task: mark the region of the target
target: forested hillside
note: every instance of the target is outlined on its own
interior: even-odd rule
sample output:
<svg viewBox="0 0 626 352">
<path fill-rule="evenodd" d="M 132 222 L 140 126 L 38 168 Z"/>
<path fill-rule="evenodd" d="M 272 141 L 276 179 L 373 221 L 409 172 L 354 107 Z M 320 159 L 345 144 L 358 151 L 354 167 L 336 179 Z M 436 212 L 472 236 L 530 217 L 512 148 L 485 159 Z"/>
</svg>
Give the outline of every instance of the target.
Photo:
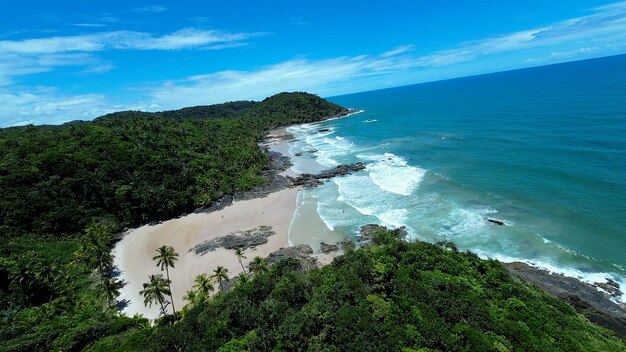
<svg viewBox="0 0 626 352">
<path fill-rule="evenodd" d="M 105 338 L 94 345 L 92 351 L 395 351 L 624 351 L 625 346 L 607 331 L 593 325 L 577 314 L 571 307 L 524 283 L 514 281 L 497 261 L 485 261 L 470 253 L 458 253 L 451 243 L 442 243 L 441 247 L 423 242 L 408 243 L 397 238 L 398 231 L 380 232 L 375 235 L 373 248 L 349 252 L 323 268 L 309 272 L 304 271 L 299 261 L 291 259 L 280 262 L 268 272 L 260 273 L 251 281 L 238 283 L 233 291 L 218 294 L 214 299 L 197 302 L 181 321 L 173 325 L 166 323 L 151 329 L 133 328 L 126 332 Z"/>
<path fill-rule="evenodd" d="M 236 190 L 245 190 L 263 183 L 259 172 L 267 166 L 268 159 L 255 144 L 269 127 L 314 121 L 342 112 L 343 108 L 312 95 L 304 93 L 284 93 L 268 98 L 261 103 L 247 102 L 228 103 L 205 107 L 196 107 L 160 113 L 123 112 L 106 115 L 89 123 L 74 123 L 62 126 L 30 126 L 0 130 L 0 227 L 3 236 L 30 233 L 45 235 L 70 235 L 81 231 L 90 223 L 99 219 L 108 219 L 124 227 L 174 217 Z M 215 118 L 222 113 L 224 118 Z"/>
<path fill-rule="evenodd" d="M 190 303 L 178 317 L 164 316 L 152 327 L 146 318 L 119 316 L 116 299 L 123 284 L 117 277 L 110 249 L 121 229 L 177 216 L 233 191 L 249 189 L 265 182 L 260 174 L 268 165 L 268 158 L 256 144 L 270 127 L 316 121 L 348 110 L 307 93 L 282 93 L 259 102 L 238 102 L 158 113 L 124 112 L 106 115 L 91 122 L 75 122 L 60 126 L 26 126 L 0 130 L 0 325 L 0 351 L 268 351 L 272 350 L 353 351 L 624 351 L 626 347 L 609 332 L 588 322 L 569 306 L 524 283 L 513 280 L 498 262 L 482 260 L 470 253 L 459 253 L 452 244 L 408 243 L 397 238 L 399 232 L 380 232 L 375 235 L 373 248 L 349 252 L 329 266 L 305 272 L 300 262 L 291 258 L 267 268 L 260 259 L 251 279 L 240 279 L 232 291 L 209 295 L 187 296 Z"/>
<path fill-rule="evenodd" d="M 265 182 L 260 173 L 268 164 L 268 158 L 257 145 L 267 129 L 276 126 L 316 120 L 342 112 L 344 108 L 307 93 L 283 93 L 260 102 L 236 102 L 157 113 L 129 111 L 106 115 L 91 122 L 74 122 L 59 126 L 29 126 L 0 129 L 0 283 L 0 350 L 18 351 L 79 350 L 101 337 L 146 323 L 146 319 L 118 318 L 111 303 L 122 284 L 116 279 L 109 249 L 119 230 L 153 221 L 172 218 L 236 190 L 246 190 Z"/>
</svg>

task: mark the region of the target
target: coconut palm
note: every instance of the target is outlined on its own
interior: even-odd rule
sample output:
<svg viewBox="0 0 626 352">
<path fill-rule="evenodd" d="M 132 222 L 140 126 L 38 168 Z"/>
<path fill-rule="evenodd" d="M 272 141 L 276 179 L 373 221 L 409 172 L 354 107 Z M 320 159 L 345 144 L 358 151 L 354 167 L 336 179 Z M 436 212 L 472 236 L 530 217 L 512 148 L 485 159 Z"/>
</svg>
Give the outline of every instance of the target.
<svg viewBox="0 0 626 352">
<path fill-rule="evenodd" d="M 217 282 L 219 286 L 221 291 L 225 290 L 224 289 L 223 286 L 223 282 L 225 281 L 229 281 L 228 273 L 228 269 L 225 268 L 221 266 L 218 266 L 214 271 L 214 275 L 212 275 L 212 279 L 213 277 Z"/>
<path fill-rule="evenodd" d="M 88 267 L 98 270 L 99 274 L 102 276 L 105 271 L 112 265 L 113 259 L 108 247 L 109 240 L 112 236 L 113 230 L 111 226 L 105 224 L 99 223 L 88 227 L 85 232 L 85 234 L 82 238 L 81 248 L 78 253 L 78 258 L 86 263 Z"/>
<path fill-rule="evenodd" d="M 250 280 L 250 278 L 248 274 L 244 273 L 240 273 L 237 277 L 236 285 L 239 286 L 248 283 Z"/>
<path fill-rule="evenodd" d="M 161 311 L 165 313 L 165 306 L 164 308 L 165 299 L 165 295 L 170 295 L 168 279 L 167 281 L 160 273 L 156 275 L 149 275 L 149 282 L 143 284 L 143 290 L 139 292 L 144 298 L 144 305 L 151 307 L 152 303 L 158 303 L 161 307 Z"/>
<path fill-rule="evenodd" d="M 190 306 L 191 307 L 196 306 L 194 305 L 198 302 L 199 294 L 197 291 L 193 290 L 188 290 L 186 294 L 183 298 L 184 300 L 189 302 L 183 309 L 184 312 L 186 308 L 186 307 Z"/>
<path fill-rule="evenodd" d="M 152 258 L 157 261 L 157 266 L 163 271 L 165 268 L 168 285 L 168 289 L 172 305 L 174 315 L 176 315 L 176 312 L 173 299 L 171 292 L 171 282 L 169 274 L 169 267 L 175 268 L 174 263 L 178 258 L 178 254 L 173 247 L 164 245 L 157 249 L 158 255 Z"/>
<path fill-rule="evenodd" d="M 105 277 L 102 285 L 101 286 L 108 303 L 109 309 L 113 308 L 113 303 L 120 294 L 120 289 L 125 285 L 124 281 L 116 278 L 107 276 Z"/>
<path fill-rule="evenodd" d="M 245 267 L 244 266 L 242 262 L 242 259 L 247 259 L 247 258 L 243 249 L 242 248 L 239 248 L 235 249 L 235 254 L 241 266 L 244 273 L 246 273 Z"/>
<path fill-rule="evenodd" d="M 258 275 L 260 274 L 268 271 L 268 264 L 267 259 L 256 256 L 249 265 L 251 271 L 254 275 Z"/>
<path fill-rule="evenodd" d="M 208 277 L 207 274 L 200 274 L 202 275 L 198 275 L 194 281 L 194 286 L 192 287 L 196 288 L 198 292 L 203 294 L 207 296 L 211 293 L 210 292 L 214 290 L 214 287 L 211 278 Z"/>
</svg>

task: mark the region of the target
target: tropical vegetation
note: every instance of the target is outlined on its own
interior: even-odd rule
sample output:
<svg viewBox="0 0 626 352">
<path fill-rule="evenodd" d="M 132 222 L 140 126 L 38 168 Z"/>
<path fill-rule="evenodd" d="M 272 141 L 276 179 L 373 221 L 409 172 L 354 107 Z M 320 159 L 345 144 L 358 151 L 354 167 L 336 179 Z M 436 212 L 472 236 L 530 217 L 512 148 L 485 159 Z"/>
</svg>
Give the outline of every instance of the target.
<svg viewBox="0 0 626 352">
<path fill-rule="evenodd" d="M 436 245 L 422 242 L 411 243 L 398 239 L 398 231 L 376 233 L 373 248 L 350 251 L 329 265 L 313 271 L 304 271 L 300 262 L 294 258 L 281 261 L 253 278 L 194 306 L 175 324 L 164 324 L 151 328 L 138 328 L 99 340 L 91 351 L 538 351 L 624 351 L 626 346 L 605 329 L 595 326 L 575 312 L 572 307 L 523 282 L 512 278 L 498 261 L 483 260 L 471 253 L 461 253 L 449 244 Z"/>
<path fill-rule="evenodd" d="M 305 272 L 300 262 L 291 258 L 270 266 L 267 259 L 256 257 L 249 264 L 247 273 L 230 280 L 225 267 L 199 276 L 186 296 L 187 305 L 177 314 L 169 314 L 167 303 L 172 302 L 169 269 L 174 267 L 178 254 L 170 247 L 160 247 L 154 261 L 166 274 L 150 275 L 141 292 L 147 305 L 158 305 L 165 314 L 153 323 L 146 319 L 118 314 L 127 302 L 119 300 L 122 284 L 110 250 L 123 229 L 178 216 L 233 192 L 263 184 L 262 172 L 268 167 L 268 156 L 256 145 L 269 128 L 318 120 L 346 109 L 307 93 L 282 93 L 259 102 L 237 102 L 157 113 L 123 112 L 103 116 L 91 122 L 74 122 L 59 126 L 29 126 L 0 129 L 0 345 L 0 351 L 208 351 L 296 350 L 353 351 L 364 350 L 445 351 L 624 351 L 626 346 L 609 332 L 590 323 L 569 306 L 508 275 L 498 262 L 482 260 L 470 253 L 459 253 L 454 246 L 400 241 L 396 232 L 378 232 L 370 249 L 350 251 L 326 267 Z M 243 267 L 244 252 L 237 257 Z"/>
</svg>

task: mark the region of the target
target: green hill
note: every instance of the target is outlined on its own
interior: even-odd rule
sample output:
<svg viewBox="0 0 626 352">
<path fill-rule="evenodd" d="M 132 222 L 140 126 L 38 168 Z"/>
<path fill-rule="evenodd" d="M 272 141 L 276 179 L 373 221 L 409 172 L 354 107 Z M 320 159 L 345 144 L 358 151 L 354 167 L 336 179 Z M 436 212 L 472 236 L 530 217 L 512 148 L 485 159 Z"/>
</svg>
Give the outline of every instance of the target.
<svg viewBox="0 0 626 352">
<path fill-rule="evenodd" d="M 578 314 L 569 306 L 522 282 L 514 281 L 497 261 L 482 260 L 470 253 L 459 253 L 448 244 L 449 249 L 422 242 L 410 243 L 396 239 L 397 232 L 378 232 L 374 239 L 375 247 L 350 252 L 336 259 L 332 264 L 310 272 L 303 271 L 299 261 L 290 259 L 277 263 L 270 272 L 260 275 L 250 282 L 240 283 L 235 288 L 193 308 L 176 324 L 166 324 L 149 329 L 135 329 L 102 339 L 91 351 L 451 351 L 624 351 L 626 346 L 607 331 L 592 324 Z"/>
<path fill-rule="evenodd" d="M 394 351 L 625 351 L 626 347 L 610 333 L 588 322 L 570 307 L 521 282 L 514 281 L 498 263 L 425 243 L 406 243 L 395 238 L 395 233 L 378 233 L 373 249 L 353 251 L 320 270 L 302 271 L 299 261 L 287 260 L 274 265 L 270 271 L 188 309 L 178 321 L 168 315 L 152 328 L 145 318 L 119 316 L 113 304 L 119 288 L 109 249 L 120 229 L 178 216 L 233 191 L 247 190 L 264 183 L 261 173 L 270 162 L 257 144 L 269 128 L 291 124 L 318 121 L 326 117 L 346 113 L 346 109 L 308 93 L 282 93 L 259 102 L 237 102 L 157 113 L 123 112 L 103 116 L 91 122 L 75 122 L 59 126 L 29 126 L 0 129 L 0 340 L 0 351 L 179 351 L 310 350 L 343 351 L 377 350 Z"/>
</svg>

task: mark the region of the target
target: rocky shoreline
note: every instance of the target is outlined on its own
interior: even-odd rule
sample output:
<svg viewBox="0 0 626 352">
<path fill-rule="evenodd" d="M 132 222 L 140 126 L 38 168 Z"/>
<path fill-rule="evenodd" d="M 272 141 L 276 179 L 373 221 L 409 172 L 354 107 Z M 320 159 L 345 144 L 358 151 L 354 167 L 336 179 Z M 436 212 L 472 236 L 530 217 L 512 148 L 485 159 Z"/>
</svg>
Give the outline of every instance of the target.
<svg viewBox="0 0 626 352">
<path fill-rule="evenodd" d="M 513 277 L 537 286 L 551 295 L 569 304 L 581 314 L 591 321 L 615 332 L 618 336 L 626 341 L 626 307 L 622 304 L 616 304 L 614 298 L 621 295 L 620 286 L 611 281 L 591 285 L 574 278 L 557 274 L 519 262 L 501 263 Z M 234 200 L 243 200 L 263 197 L 271 193 L 292 187 L 316 187 L 322 184 L 324 180 L 357 172 L 367 167 L 362 163 L 343 165 L 315 174 L 303 174 L 295 176 L 282 176 L 283 172 L 292 166 L 290 158 L 279 153 L 270 151 L 268 147 L 261 144 L 271 161 L 269 167 L 261 173 L 267 181 L 265 185 L 252 190 L 225 196 L 207 206 L 199 208 L 194 212 L 211 212 L 222 209 L 232 204 Z M 284 258 L 296 258 L 301 260 L 305 269 L 310 270 L 318 267 L 313 250 L 309 245 L 301 245 L 281 249 L 270 254 L 268 258 L 271 265 Z M 319 250 L 324 254 L 337 253 L 356 248 L 353 240 L 347 239 L 347 241 L 331 244 L 322 243 Z M 358 237 L 358 247 L 368 248 L 373 232 L 386 227 L 380 225 L 370 224 L 361 227 Z M 274 142 L 294 139 L 292 135 L 286 133 L 268 138 L 264 142 Z M 359 111 L 349 110 L 328 118 L 324 120 L 344 117 Z M 399 228 L 399 235 L 405 234 L 405 229 Z M 485 219 L 498 225 L 506 225 L 502 223 Z"/>
<path fill-rule="evenodd" d="M 615 303 L 614 299 L 621 294 L 619 285 L 611 281 L 594 285 L 589 284 L 574 278 L 554 273 L 519 262 L 502 263 L 510 274 L 542 289 L 551 295 L 569 304 L 577 311 L 591 321 L 615 332 L 618 336 L 626 341 L 626 306 Z M 606 285 L 610 287 L 601 287 Z"/>
</svg>

